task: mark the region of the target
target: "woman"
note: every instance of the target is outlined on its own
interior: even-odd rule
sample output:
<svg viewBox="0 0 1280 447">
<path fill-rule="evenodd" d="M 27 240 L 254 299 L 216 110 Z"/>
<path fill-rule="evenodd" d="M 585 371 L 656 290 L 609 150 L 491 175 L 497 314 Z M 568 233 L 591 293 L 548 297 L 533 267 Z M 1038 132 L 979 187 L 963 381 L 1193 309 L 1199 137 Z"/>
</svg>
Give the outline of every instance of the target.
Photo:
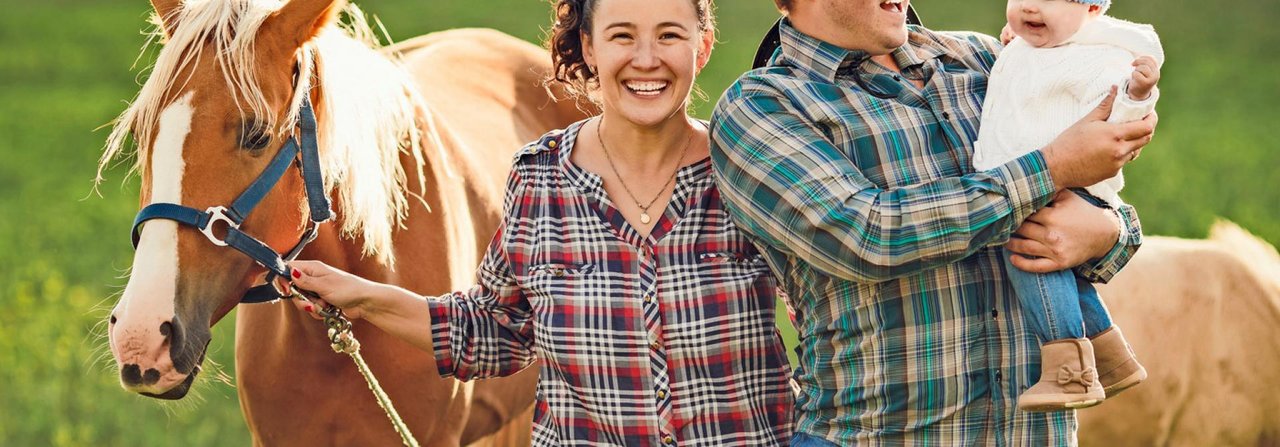
<svg viewBox="0 0 1280 447">
<path fill-rule="evenodd" d="M 715 36 L 710 0 L 559 0 L 550 43 L 556 79 L 595 99 L 603 114 L 550 133 L 519 152 L 508 185 L 502 223 L 479 268 L 477 285 L 468 291 L 427 299 L 396 287 L 373 283 L 315 262 L 294 262 L 296 284 L 346 311 L 435 354 L 440 374 L 464 380 L 510 375 L 542 359 L 532 438 L 535 445 L 679 445 L 684 446 L 785 445 L 790 438 L 792 402 L 788 381 L 789 369 L 774 323 L 775 282 L 759 253 L 729 221 L 712 177 L 706 125 L 686 115 L 695 76 L 709 58 Z"/>
</svg>

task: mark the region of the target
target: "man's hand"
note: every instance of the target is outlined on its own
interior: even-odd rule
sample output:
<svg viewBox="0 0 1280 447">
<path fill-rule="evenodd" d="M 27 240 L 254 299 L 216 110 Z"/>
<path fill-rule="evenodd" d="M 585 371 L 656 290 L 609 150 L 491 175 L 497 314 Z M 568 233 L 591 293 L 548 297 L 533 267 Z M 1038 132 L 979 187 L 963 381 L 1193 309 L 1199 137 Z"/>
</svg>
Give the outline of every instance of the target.
<svg viewBox="0 0 1280 447">
<path fill-rule="evenodd" d="M 1155 88 L 1160 78 L 1160 69 L 1158 64 L 1154 58 L 1150 56 L 1141 56 L 1133 62 L 1134 69 L 1129 83 L 1127 92 L 1130 98 L 1136 101 L 1142 101 L 1148 99 L 1152 90 Z"/>
<path fill-rule="evenodd" d="M 1015 267 L 1029 272 L 1044 273 L 1072 268 L 1090 260 L 1103 257 L 1114 247 L 1119 238 L 1120 224 L 1118 216 L 1112 212 L 1095 206 L 1070 191 L 1060 191 L 1049 206 L 1031 215 L 1016 232 L 1005 248 L 1014 253 L 1011 260 Z"/>
<path fill-rule="evenodd" d="M 1013 32 L 1011 27 L 1007 23 L 1002 29 L 999 37 L 1003 45 L 1008 45 L 1017 35 Z"/>
<path fill-rule="evenodd" d="M 1041 150 L 1056 187 L 1060 189 L 1089 186 L 1115 176 L 1125 164 L 1137 158 L 1143 147 L 1151 141 L 1158 118 L 1155 112 L 1139 121 L 1118 124 L 1105 122 L 1109 116 L 1117 94 L 1117 88 L 1113 86 L 1110 93 L 1093 111 L 1064 131 L 1047 146 Z"/>
</svg>

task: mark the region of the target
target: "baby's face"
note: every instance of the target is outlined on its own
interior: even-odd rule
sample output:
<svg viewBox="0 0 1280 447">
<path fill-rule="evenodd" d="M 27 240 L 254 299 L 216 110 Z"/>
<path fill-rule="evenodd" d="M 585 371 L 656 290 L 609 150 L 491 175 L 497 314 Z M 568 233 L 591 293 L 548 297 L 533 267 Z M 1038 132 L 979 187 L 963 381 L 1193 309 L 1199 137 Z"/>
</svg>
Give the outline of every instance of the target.
<svg viewBox="0 0 1280 447">
<path fill-rule="evenodd" d="M 1085 22 L 1096 15 L 1093 11 L 1099 11 L 1098 7 L 1066 0 L 1009 0 L 1006 12 L 1008 23 L 1016 35 L 1035 47 L 1053 47 L 1062 43 L 1076 33 Z"/>
</svg>

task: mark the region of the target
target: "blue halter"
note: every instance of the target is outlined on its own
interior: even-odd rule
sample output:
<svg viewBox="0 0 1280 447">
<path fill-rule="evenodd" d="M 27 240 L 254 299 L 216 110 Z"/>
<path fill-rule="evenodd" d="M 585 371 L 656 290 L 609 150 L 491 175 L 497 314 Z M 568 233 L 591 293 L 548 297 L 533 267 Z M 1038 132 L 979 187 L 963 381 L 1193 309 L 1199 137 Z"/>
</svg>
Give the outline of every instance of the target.
<svg viewBox="0 0 1280 447">
<path fill-rule="evenodd" d="M 277 276 L 289 280 L 291 271 L 286 263 L 295 259 L 305 246 L 317 238 L 319 225 L 332 219 L 333 215 L 324 186 L 317 145 L 315 117 L 309 97 L 304 96 L 296 124 L 299 131 L 298 137 L 290 137 L 261 175 L 228 207 L 214 206 L 203 211 L 177 204 L 167 203 L 153 203 L 141 209 L 135 218 L 132 230 L 132 240 L 135 250 L 138 245 L 143 224 L 150 220 L 165 219 L 195 228 L 207 237 L 214 245 L 233 248 L 243 253 L 268 270 L 265 284 L 251 288 L 241 300 L 242 303 L 259 303 L 273 301 L 289 295 L 274 287 L 274 280 Z M 303 177 L 310 213 L 311 223 L 297 244 L 285 254 L 278 254 L 266 244 L 240 230 L 240 226 L 253 210 L 273 188 L 293 164 L 297 164 Z M 226 230 L 226 236 L 221 240 L 215 233 L 215 225 L 220 223 Z"/>
</svg>

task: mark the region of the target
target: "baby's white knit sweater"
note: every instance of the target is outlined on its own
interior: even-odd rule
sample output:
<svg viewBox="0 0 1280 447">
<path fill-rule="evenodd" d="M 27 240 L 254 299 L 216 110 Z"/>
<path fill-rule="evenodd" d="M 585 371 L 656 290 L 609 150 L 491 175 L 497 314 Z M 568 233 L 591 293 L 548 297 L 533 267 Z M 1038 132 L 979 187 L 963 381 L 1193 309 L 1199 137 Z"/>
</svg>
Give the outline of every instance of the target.
<svg viewBox="0 0 1280 447">
<path fill-rule="evenodd" d="M 1098 105 L 1114 85 L 1121 86 L 1109 122 L 1126 122 L 1141 119 L 1153 110 L 1160 93 L 1155 88 L 1148 99 L 1140 102 L 1131 100 L 1125 91 L 1133 70 L 1132 62 L 1140 55 L 1154 56 L 1158 64 L 1163 64 L 1164 56 L 1158 37 L 1150 25 L 1137 24 L 1105 16 L 1101 16 L 1088 22 L 1064 44 L 1050 48 L 1036 48 L 1017 38 L 1001 51 L 989 78 L 974 159 L 975 170 L 988 170 L 1043 147 Z M 1118 194 L 1125 184 L 1122 175 L 1117 176 L 1086 188 L 1089 192 L 1113 205 L 1121 204 Z"/>
</svg>

